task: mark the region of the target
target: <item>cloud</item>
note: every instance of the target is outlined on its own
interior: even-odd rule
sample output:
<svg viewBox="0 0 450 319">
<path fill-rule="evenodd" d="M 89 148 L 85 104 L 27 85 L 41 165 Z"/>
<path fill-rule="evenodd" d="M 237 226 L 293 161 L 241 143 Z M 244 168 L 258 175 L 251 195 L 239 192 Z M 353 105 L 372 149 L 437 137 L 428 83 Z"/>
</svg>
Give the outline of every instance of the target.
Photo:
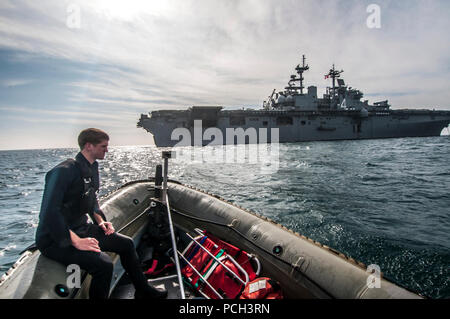
<svg viewBox="0 0 450 319">
<path fill-rule="evenodd" d="M 60 123 L 72 123 L 72 119 L 76 119 L 83 120 L 89 113 L 89 120 L 98 121 L 107 119 L 109 123 L 116 122 L 116 126 L 121 126 L 120 123 L 128 117 L 134 118 L 136 114 L 129 112 L 120 112 L 119 114 L 105 111 L 97 111 L 94 113 L 87 109 L 83 109 L 79 107 L 66 107 L 65 110 L 37 109 L 33 109 L 17 107 L 0 106 L 0 111 L 10 114 L 16 114 L 16 119 L 20 118 L 21 121 L 38 123 L 55 121 L 55 118 Z M 31 112 L 34 116 L 28 116 Z"/>
<path fill-rule="evenodd" d="M 241 96 L 245 103 L 261 101 L 274 84 L 284 85 L 303 51 L 311 62 L 310 83 L 319 80 L 334 61 L 345 69 L 362 90 L 367 83 L 370 89 L 377 85 L 383 86 L 383 77 L 394 75 L 398 78 L 396 85 L 402 92 L 409 84 L 407 73 L 429 70 L 438 71 L 444 62 L 448 65 L 448 47 L 441 41 L 436 41 L 450 24 L 441 10 L 449 6 L 442 2 L 414 1 L 395 6 L 390 2 L 382 2 L 382 28 L 378 30 L 368 29 L 365 24 L 367 4 L 359 2 L 266 1 L 165 1 L 163 6 L 155 2 L 132 1 L 121 7 L 117 1 L 110 9 L 105 1 L 60 1 L 56 6 L 54 1 L 30 2 L 20 1 L 21 9 L 34 19 L 24 20 L 2 17 L 1 30 L 15 40 L 10 47 L 78 61 L 124 66 L 140 74 L 127 73 L 127 77 L 140 88 L 157 84 L 165 89 L 159 94 L 180 95 L 188 100 L 193 95 L 210 98 L 224 99 L 223 104 L 235 100 L 230 93 Z M 80 6 L 80 29 L 66 28 L 67 8 L 72 2 Z M 142 10 L 132 10 L 133 4 L 142 6 Z M 123 90 L 126 95 L 131 93 L 125 85 Z M 127 11 L 122 15 L 113 9 Z M 423 28 L 424 24 L 433 27 Z"/>
<path fill-rule="evenodd" d="M 106 114 L 109 109 L 119 113 L 125 110 L 138 113 L 161 108 L 185 108 L 192 105 L 220 105 L 232 107 L 247 106 L 259 107 L 274 88 L 283 89 L 304 53 L 311 68 L 305 75 L 305 85 L 317 85 L 321 94 L 329 83 L 322 78 L 334 62 L 343 73 L 347 85 L 361 89 L 371 101 L 389 99 L 393 107 L 422 108 L 428 106 L 449 110 L 450 91 L 449 87 L 450 48 L 444 40 L 450 27 L 448 16 L 450 3 L 446 1 L 377 1 L 381 10 L 381 29 L 367 28 L 367 7 L 373 1 L 358 1 L 232 0 L 228 1 L 184 0 L 145 1 L 139 0 L 118 1 L 114 0 L 6 1 L 0 3 L 0 49 L 15 52 L 9 59 L 9 64 L 28 65 L 37 59 L 47 59 L 47 66 L 53 61 L 58 70 L 56 76 L 63 77 L 64 69 L 67 74 L 55 88 L 65 98 L 58 98 L 61 106 L 95 107 Z M 28 77 L 15 74 L 2 74 L 0 78 L 0 85 L 15 88 L 37 85 L 38 81 L 26 83 Z M 80 28 L 68 27 L 68 20 L 78 13 L 70 9 L 74 5 L 78 7 Z M 37 101 L 52 100 L 52 96 L 42 95 Z"/>
<path fill-rule="evenodd" d="M 0 81 L 0 85 L 6 87 L 14 87 L 21 86 L 29 84 L 33 82 L 33 80 L 23 79 L 6 79 L 8 80 L 4 80 Z"/>
</svg>

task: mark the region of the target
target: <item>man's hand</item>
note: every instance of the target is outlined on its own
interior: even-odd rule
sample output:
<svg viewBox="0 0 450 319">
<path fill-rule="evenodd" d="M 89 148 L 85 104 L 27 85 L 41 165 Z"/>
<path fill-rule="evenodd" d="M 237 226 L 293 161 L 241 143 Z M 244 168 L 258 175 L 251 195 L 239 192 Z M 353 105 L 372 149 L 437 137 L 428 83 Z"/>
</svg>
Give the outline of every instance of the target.
<svg viewBox="0 0 450 319">
<path fill-rule="evenodd" d="M 115 232 L 115 230 L 111 222 L 101 222 L 99 225 L 104 231 L 106 235 L 109 235 Z"/>
<path fill-rule="evenodd" d="M 78 236 L 78 239 L 72 240 L 72 245 L 76 248 L 80 250 L 87 251 L 101 252 L 98 241 L 94 238 L 89 237 L 85 238 L 79 238 Z"/>
</svg>

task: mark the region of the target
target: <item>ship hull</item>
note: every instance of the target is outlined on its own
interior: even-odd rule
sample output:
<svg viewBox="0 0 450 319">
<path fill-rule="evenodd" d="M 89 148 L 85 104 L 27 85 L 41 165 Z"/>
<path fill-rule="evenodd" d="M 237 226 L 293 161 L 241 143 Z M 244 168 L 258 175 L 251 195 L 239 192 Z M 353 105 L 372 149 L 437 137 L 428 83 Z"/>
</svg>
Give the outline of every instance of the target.
<svg viewBox="0 0 450 319">
<path fill-rule="evenodd" d="M 383 112 L 371 113 L 364 115 L 357 111 L 298 112 L 244 111 L 222 111 L 215 118 L 197 119 L 188 111 L 178 113 L 174 116 L 166 114 L 152 114 L 152 117 L 142 117 L 138 125 L 153 134 L 155 144 L 160 147 L 169 147 L 193 145 L 210 145 L 268 143 L 278 143 L 335 140 L 366 139 L 412 137 L 420 137 L 439 136 L 442 130 L 450 124 L 450 111 L 402 110 Z"/>
</svg>

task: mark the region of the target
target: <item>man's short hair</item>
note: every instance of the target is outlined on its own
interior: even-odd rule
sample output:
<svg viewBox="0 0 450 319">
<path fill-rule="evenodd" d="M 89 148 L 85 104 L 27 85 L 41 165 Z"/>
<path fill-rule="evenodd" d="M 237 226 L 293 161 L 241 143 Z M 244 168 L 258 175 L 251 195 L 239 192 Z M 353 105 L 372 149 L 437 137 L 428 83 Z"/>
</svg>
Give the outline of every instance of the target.
<svg viewBox="0 0 450 319">
<path fill-rule="evenodd" d="M 84 147 L 86 143 L 90 143 L 94 145 L 96 145 L 100 143 L 105 140 L 109 141 L 109 137 L 107 133 L 99 129 L 95 128 L 89 128 L 82 130 L 78 137 L 78 143 L 81 151 Z"/>
</svg>

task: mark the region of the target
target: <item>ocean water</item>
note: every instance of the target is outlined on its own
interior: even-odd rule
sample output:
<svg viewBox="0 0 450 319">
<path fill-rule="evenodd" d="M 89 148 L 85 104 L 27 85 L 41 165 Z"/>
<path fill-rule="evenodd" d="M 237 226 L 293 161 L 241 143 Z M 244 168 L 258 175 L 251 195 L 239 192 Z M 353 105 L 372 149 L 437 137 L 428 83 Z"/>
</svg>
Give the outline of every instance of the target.
<svg viewBox="0 0 450 319">
<path fill-rule="evenodd" d="M 368 265 L 377 264 L 385 277 L 407 288 L 432 298 L 450 298 L 450 137 L 442 136 L 429 138 L 410 138 L 354 141 L 317 142 L 282 144 L 258 155 L 255 161 L 249 146 L 206 147 L 190 154 L 191 148 L 178 149 L 177 158 L 170 160 L 169 177 L 205 190 L 274 220 L 304 235 L 340 251 L 349 256 Z M 0 275 L 17 260 L 21 251 L 33 242 L 43 190 L 45 173 L 59 162 L 76 155 L 77 149 L 46 149 L 36 150 L 0 151 Z M 125 182 L 154 176 L 155 166 L 162 163 L 161 149 L 153 146 L 111 147 L 105 160 L 100 161 L 101 186 L 100 197 L 116 189 Z M 236 157 L 226 157 L 233 153 Z"/>
</svg>

